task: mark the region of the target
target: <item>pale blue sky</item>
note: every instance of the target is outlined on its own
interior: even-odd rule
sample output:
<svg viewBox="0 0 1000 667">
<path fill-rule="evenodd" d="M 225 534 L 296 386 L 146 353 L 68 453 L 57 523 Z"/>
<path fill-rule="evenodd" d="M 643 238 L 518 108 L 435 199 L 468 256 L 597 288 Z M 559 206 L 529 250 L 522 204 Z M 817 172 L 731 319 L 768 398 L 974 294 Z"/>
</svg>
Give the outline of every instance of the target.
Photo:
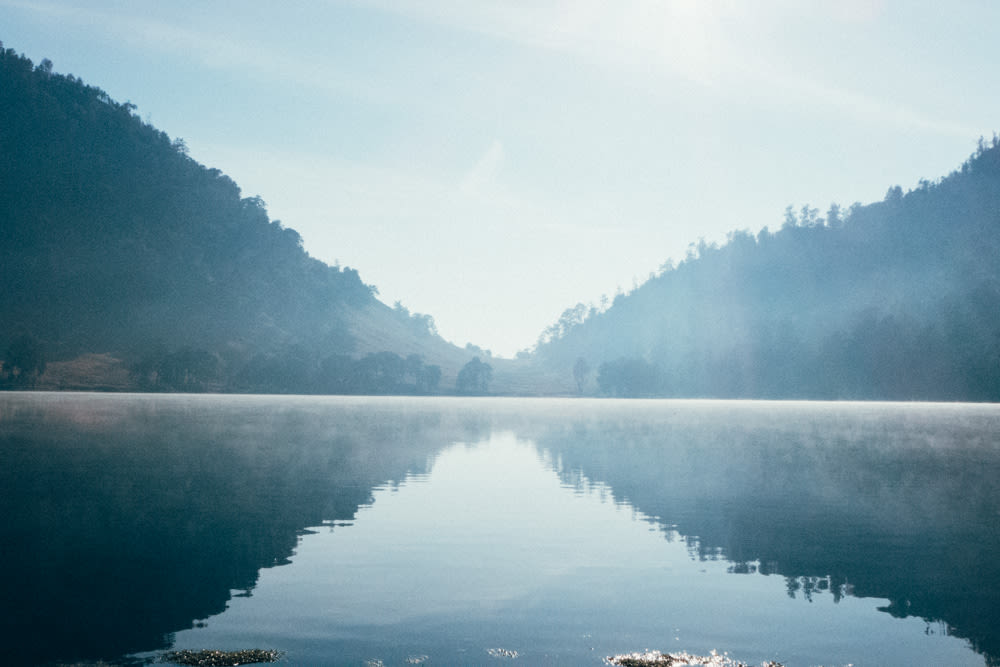
<svg viewBox="0 0 1000 667">
<path fill-rule="evenodd" d="M 470 341 L 506 356 L 530 345 L 564 308 L 630 288 L 669 258 L 682 259 L 690 242 L 723 239 L 729 230 L 780 226 L 785 206 L 878 201 L 893 183 L 908 188 L 955 170 L 974 149 L 977 138 L 1000 129 L 1000 89 L 994 84 L 1000 64 L 1000 3 L 967 1 L 819 0 L 576 0 L 381 0 L 288 2 L 0 0 L 0 41 L 37 61 L 50 57 L 57 72 L 76 74 L 120 101 L 134 102 L 141 117 L 188 144 L 192 158 L 230 174 L 247 195 L 261 195 L 271 215 L 301 232 L 310 255 L 357 268 L 384 298 L 434 316 L 443 336 L 461 345 Z"/>
</svg>

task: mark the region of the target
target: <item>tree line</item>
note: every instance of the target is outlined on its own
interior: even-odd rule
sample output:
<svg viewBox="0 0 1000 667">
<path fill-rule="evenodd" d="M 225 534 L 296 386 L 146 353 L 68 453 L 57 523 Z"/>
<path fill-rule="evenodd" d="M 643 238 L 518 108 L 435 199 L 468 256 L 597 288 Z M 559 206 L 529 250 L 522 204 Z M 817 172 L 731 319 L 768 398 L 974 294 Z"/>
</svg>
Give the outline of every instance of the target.
<svg viewBox="0 0 1000 667">
<path fill-rule="evenodd" d="M 138 387 L 146 391 L 203 391 L 208 390 L 244 393 L 353 394 L 376 395 L 405 394 L 419 395 L 438 393 L 441 377 L 441 366 L 425 364 L 421 355 L 414 354 L 404 357 L 389 351 L 371 353 L 356 359 L 342 353 L 316 358 L 299 345 L 293 345 L 271 352 L 257 353 L 240 365 L 229 363 L 220 356 L 201 348 L 183 347 L 172 351 L 163 346 L 152 349 L 132 364 L 130 372 Z"/>
<path fill-rule="evenodd" d="M 153 346 L 128 364 L 129 375 L 136 390 L 154 392 L 221 392 L 244 393 L 377 395 L 433 395 L 437 394 L 488 395 L 493 373 L 492 366 L 475 356 L 459 370 L 453 389 L 441 387 L 442 369 L 438 364 L 426 364 L 420 354 L 412 354 L 404 357 L 389 351 L 371 353 L 357 359 L 340 353 L 318 358 L 299 345 L 292 345 L 270 352 L 255 354 L 242 362 L 200 347 L 184 346 L 173 349 L 162 343 Z M 34 389 L 47 369 L 47 360 L 44 343 L 29 333 L 22 333 L 12 340 L 0 361 L 0 389 Z"/>
<path fill-rule="evenodd" d="M 788 323 L 779 323 L 761 332 L 754 342 L 726 351 L 712 351 L 667 363 L 653 363 L 641 357 L 624 357 L 600 363 L 595 381 L 597 394 L 615 397 L 691 397 L 846 400 L 933 400 L 1000 401 L 1000 326 L 984 340 L 974 335 L 983 318 L 995 318 L 1000 309 L 1000 293 L 980 290 L 964 302 L 953 304 L 949 316 L 936 323 L 920 323 L 913 318 L 867 312 L 847 331 L 833 331 L 819 341 L 803 340 Z"/>
<path fill-rule="evenodd" d="M 371 352 L 359 358 L 337 353 L 317 359 L 300 346 L 293 345 L 271 352 L 255 354 L 242 364 L 234 364 L 204 349 L 185 346 L 174 350 L 159 345 L 132 363 L 130 373 L 138 389 L 146 391 L 191 392 L 218 391 L 243 393 L 377 395 L 436 395 L 443 394 L 476 395 L 487 394 L 492 376 L 491 366 L 475 357 L 461 368 L 453 388 L 441 386 L 442 370 L 438 364 L 426 364 L 420 354 L 411 354 L 405 357 L 390 351 Z"/>
</svg>

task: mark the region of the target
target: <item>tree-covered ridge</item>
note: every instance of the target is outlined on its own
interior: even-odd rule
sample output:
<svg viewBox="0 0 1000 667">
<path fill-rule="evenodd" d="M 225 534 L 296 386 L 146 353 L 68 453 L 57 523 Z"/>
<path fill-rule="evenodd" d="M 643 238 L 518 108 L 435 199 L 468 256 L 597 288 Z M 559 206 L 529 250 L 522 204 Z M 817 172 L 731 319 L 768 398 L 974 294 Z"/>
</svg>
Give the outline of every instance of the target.
<svg viewBox="0 0 1000 667">
<path fill-rule="evenodd" d="M 307 255 L 297 232 L 270 218 L 261 197 L 245 197 L 230 178 L 189 158 L 185 144 L 139 119 L 135 105 L 114 101 L 105 92 L 70 75 L 56 74 L 48 59 L 37 64 L 0 44 L 0 286 L 0 353 L 7 352 L 0 374 L 0 386 L 32 387 L 46 366 L 24 367 L 19 350 L 29 342 L 49 361 L 67 360 L 84 353 L 112 353 L 125 361 L 137 389 L 177 390 L 401 392 L 422 393 L 437 390 L 442 373 L 437 363 L 422 363 L 415 376 L 417 352 L 433 361 L 452 355 L 445 373 L 449 383 L 468 355 L 439 338 L 432 317 L 382 305 L 354 269 L 328 265 Z M 375 327 L 384 332 L 375 351 L 360 336 Z"/>
<path fill-rule="evenodd" d="M 611 395 L 713 396 L 717 397 L 1000 400 L 1000 138 L 984 141 L 959 170 L 935 183 L 924 181 L 906 194 L 897 186 L 890 188 L 883 202 L 843 210 L 834 204 L 824 218 L 816 209 L 788 210 L 780 231 L 733 232 L 722 246 L 700 242 L 678 266 L 666 265 L 661 273 L 627 295 L 619 295 L 606 311 L 578 306 L 567 311 L 536 349 L 541 360 L 568 373 L 581 357 L 595 370 L 588 390 Z"/>
<path fill-rule="evenodd" d="M 202 166 L 187 156 L 183 140 L 175 140 L 139 119 L 132 104 L 116 102 L 98 88 L 83 84 L 71 75 L 54 74 L 48 60 L 34 67 L 28 58 L 0 48 L 0 222 L 0 279 L 6 287 L 0 301 L 0 315 L 6 325 L 36 332 L 57 356 L 89 349 L 123 349 L 162 340 L 213 348 L 239 339 L 261 346 L 290 340 L 309 330 L 312 343 L 345 344 L 342 328 L 334 316 L 341 305 L 370 302 L 373 295 L 354 270 L 331 267 L 306 255 L 297 232 L 269 219 L 260 197 L 243 197 L 235 183 L 219 171 Z"/>
</svg>

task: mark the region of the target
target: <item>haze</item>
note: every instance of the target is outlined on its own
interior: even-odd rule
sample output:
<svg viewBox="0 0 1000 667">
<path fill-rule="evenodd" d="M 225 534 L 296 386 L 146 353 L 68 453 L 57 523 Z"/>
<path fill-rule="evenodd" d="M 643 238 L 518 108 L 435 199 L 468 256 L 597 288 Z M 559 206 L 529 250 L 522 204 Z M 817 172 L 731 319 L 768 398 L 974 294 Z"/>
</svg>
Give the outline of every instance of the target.
<svg viewBox="0 0 1000 667">
<path fill-rule="evenodd" d="M 296 3 L 279 8 L 264 2 L 0 2 L 0 40 L 137 106 L 140 116 L 186 143 L 192 157 L 233 177 L 246 196 L 261 195 L 271 216 L 300 231 L 310 255 L 357 268 L 388 302 L 433 315 L 443 336 L 461 345 L 469 341 L 505 356 L 528 347 L 566 307 L 627 291 L 700 238 L 723 241 L 730 230 L 780 226 L 785 206 L 879 201 L 891 183 L 908 188 L 947 173 L 970 154 L 978 137 L 996 131 L 1000 93 L 990 82 L 1000 55 L 995 33 L 1000 7 L 991 2 L 923 3 L 860 0 L 804 3 L 778 0 L 751 3 L 635 0 L 527 3 L 430 0 Z"/>
</svg>

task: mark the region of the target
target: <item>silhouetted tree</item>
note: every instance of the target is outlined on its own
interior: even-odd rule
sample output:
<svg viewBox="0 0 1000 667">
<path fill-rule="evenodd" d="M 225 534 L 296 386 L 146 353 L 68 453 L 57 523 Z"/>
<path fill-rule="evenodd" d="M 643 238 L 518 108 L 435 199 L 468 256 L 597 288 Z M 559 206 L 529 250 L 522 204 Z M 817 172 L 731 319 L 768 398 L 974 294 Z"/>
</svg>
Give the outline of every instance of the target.
<svg viewBox="0 0 1000 667">
<path fill-rule="evenodd" d="M 414 387 L 419 383 L 419 379 L 424 366 L 423 359 L 421 355 L 413 353 L 407 356 L 404 362 L 404 370 L 405 376 L 412 378 Z"/>
<path fill-rule="evenodd" d="M 420 393 L 432 393 L 437 390 L 442 374 L 440 366 L 436 365 L 431 365 L 422 367 L 417 383 L 417 388 Z"/>
<path fill-rule="evenodd" d="M 641 358 L 622 358 L 615 361 L 602 363 L 599 368 L 597 381 L 602 393 L 616 397 L 635 397 L 654 396 L 663 392 L 663 380 L 662 375 L 658 368 Z"/>
<path fill-rule="evenodd" d="M 188 347 L 184 347 L 168 355 L 161 360 L 158 370 L 159 381 L 167 388 L 178 392 L 199 391 L 204 390 L 207 384 L 215 380 L 219 364 L 216 356 L 204 349 Z"/>
<path fill-rule="evenodd" d="M 367 355 L 355 364 L 353 374 L 353 382 L 358 393 L 375 394 L 385 394 L 398 393 L 402 384 L 405 371 L 405 360 L 395 353 L 384 351 Z"/>
<path fill-rule="evenodd" d="M 238 374 L 235 381 L 235 388 L 240 391 L 286 394 L 295 393 L 309 393 L 311 389 L 313 358 L 305 349 L 297 345 L 291 345 L 274 352 L 265 352 L 254 355 Z"/>
<path fill-rule="evenodd" d="M 20 388 L 33 387 L 40 375 L 44 373 L 46 366 L 45 354 L 41 344 L 33 335 L 25 333 L 18 336 L 11 342 L 6 351 L 3 362 L 3 378 L 12 386 Z"/>
<path fill-rule="evenodd" d="M 462 367 L 458 374 L 456 382 L 456 392 L 463 394 L 484 394 L 487 392 L 489 383 L 492 379 L 492 367 L 487 363 L 482 362 L 478 357 L 475 357 Z"/>
<path fill-rule="evenodd" d="M 826 223 L 829 227 L 836 228 L 841 227 L 843 220 L 841 206 L 835 203 L 831 203 L 831 204 L 826 215 Z"/>
<path fill-rule="evenodd" d="M 139 359 L 130 365 L 129 371 L 132 379 L 143 391 L 158 391 L 163 389 L 160 382 L 161 367 L 169 352 L 165 344 L 157 342 L 148 347 Z"/>
<path fill-rule="evenodd" d="M 578 392 L 582 394 L 585 382 L 591 370 L 589 365 L 583 357 L 578 357 L 574 365 L 573 370 L 574 379 L 578 388 Z"/>
<path fill-rule="evenodd" d="M 315 391 L 326 394 L 343 394 L 350 393 L 352 389 L 350 382 L 352 370 L 355 362 L 349 355 L 337 354 L 326 358 L 320 363 L 315 382 Z"/>
</svg>

